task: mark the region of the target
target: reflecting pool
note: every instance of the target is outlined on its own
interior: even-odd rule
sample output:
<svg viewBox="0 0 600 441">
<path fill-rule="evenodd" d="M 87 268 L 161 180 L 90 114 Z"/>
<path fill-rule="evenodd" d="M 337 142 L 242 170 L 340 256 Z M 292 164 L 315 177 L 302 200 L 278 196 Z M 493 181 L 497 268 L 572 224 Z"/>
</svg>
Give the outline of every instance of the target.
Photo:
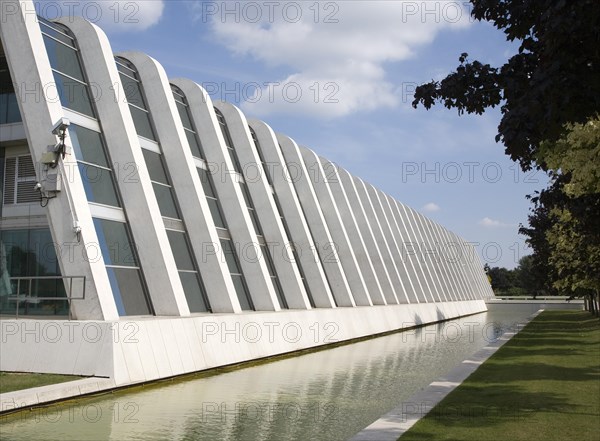
<svg viewBox="0 0 600 441">
<path fill-rule="evenodd" d="M 517 328 L 530 313 L 517 308 L 484 313 L 356 343 L 200 378 L 178 379 L 156 385 L 116 392 L 7 416 L 0 420 L 0 438 L 13 440 L 119 440 L 317 440 L 322 441 L 347 439 L 405 400 L 507 330 Z"/>
</svg>

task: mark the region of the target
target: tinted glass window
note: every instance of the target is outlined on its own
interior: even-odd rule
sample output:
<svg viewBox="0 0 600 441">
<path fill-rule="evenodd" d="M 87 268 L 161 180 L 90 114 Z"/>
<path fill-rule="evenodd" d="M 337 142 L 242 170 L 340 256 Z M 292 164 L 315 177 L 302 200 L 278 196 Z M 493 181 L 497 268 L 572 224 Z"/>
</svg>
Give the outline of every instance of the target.
<svg viewBox="0 0 600 441">
<path fill-rule="evenodd" d="M 189 247 L 186 238 L 186 234 L 182 232 L 167 230 L 167 234 L 176 263 L 176 265 L 178 270 L 190 270 L 194 271 L 195 269 Z"/>
<path fill-rule="evenodd" d="M 100 219 L 94 219 L 96 230 L 98 236 L 100 249 L 106 265 L 129 266 L 137 266 L 137 261 L 134 250 L 130 241 L 125 224 L 119 222 Z M 90 259 L 94 257 L 90 255 Z M 90 249 L 89 253 L 93 252 Z"/>
<path fill-rule="evenodd" d="M 94 118 L 95 116 L 91 103 L 87 85 L 81 83 L 77 81 L 70 79 L 59 73 L 54 72 L 54 79 L 56 84 L 58 96 L 62 105 L 62 106 Z"/>
<path fill-rule="evenodd" d="M 82 163 L 78 163 L 78 166 L 88 201 L 106 205 L 120 207 L 119 201 L 117 196 L 111 171 L 105 169 Z"/>
<path fill-rule="evenodd" d="M 81 67 L 79 63 L 77 51 L 45 35 L 43 36 L 50 63 L 52 68 L 58 71 L 83 82 L 85 81 Z"/>
<path fill-rule="evenodd" d="M 180 217 L 176 206 L 171 187 L 165 186 L 157 183 L 153 183 L 153 186 L 155 194 L 162 216 L 171 218 L 175 219 L 179 219 Z"/>
<path fill-rule="evenodd" d="M 208 309 L 204 299 L 203 292 L 197 273 L 193 272 L 179 272 L 180 277 L 190 312 L 206 312 Z"/>
<path fill-rule="evenodd" d="M 105 167 L 110 167 L 106 157 L 100 134 L 80 126 L 75 125 L 71 125 L 68 131 L 68 135 L 71 139 L 76 158 L 83 161 Z"/>
<path fill-rule="evenodd" d="M 169 183 L 163 162 L 160 154 L 143 149 L 143 153 L 146 164 L 150 177 L 152 181 L 159 182 L 163 184 L 169 185 Z"/>
<path fill-rule="evenodd" d="M 133 106 L 129 106 L 129 107 L 137 134 L 151 140 L 155 140 L 154 132 L 153 132 L 148 113 Z"/>
</svg>

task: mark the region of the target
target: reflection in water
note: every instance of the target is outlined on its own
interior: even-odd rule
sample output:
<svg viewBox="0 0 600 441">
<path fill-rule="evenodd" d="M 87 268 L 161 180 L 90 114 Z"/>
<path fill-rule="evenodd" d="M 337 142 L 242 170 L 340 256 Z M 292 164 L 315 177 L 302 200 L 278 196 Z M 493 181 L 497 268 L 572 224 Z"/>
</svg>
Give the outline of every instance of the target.
<svg viewBox="0 0 600 441">
<path fill-rule="evenodd" d="M 506 330 L 514 328 L 526 317 L 523 312 L 503 310 L 485 313 L 336 348 L 203 378 L 175 381 L 144 389 L 120 392 L 5 417 L 0 427 L 2 436 L 12 440 L 305 440 L 342 440 L 350 437 L 446 372 Z"/>
</svg>

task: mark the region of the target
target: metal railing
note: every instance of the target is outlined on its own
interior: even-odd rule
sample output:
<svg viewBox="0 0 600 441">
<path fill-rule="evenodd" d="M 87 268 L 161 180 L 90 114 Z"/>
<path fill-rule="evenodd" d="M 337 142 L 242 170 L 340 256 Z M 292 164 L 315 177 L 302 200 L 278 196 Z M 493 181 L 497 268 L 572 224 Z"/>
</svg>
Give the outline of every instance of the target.
<svg viewBox="0 0 600 441">
<path fill-rule="evenodd" d="M 15 301 L 15 318 L 19 319 L 19 308 L 21 303 L 25 302 L 26 307 L 30 304 L 36 304 L 42 301 L 52 300 L 67 301 L 68 305 L 68 319 L 72 320 L 71 305 L 71 300 L 84 300 L 86 288 L 86 276 L 26 276 L 24 277 L 13 277 L 9 278 L 12 287 L 16 281 L 16 291 L 17 295 L 7 297 L 7 301 Z M 39 293 L 33 293 L 32 288 L 35 282 L 43 280 L 60 280 L 64 281 L 69 280 L 68 286 L 66 282 L 64 287 L 68 287 L 67 292 L 65 296 L 55 297 L 40 296 Z M 73 284 L 74 280 L 81 280 L 82 290 L 81 297 L 77 297 L 73 296 Z M 21 289 L 23 280 L 28 284 L 26 293 L 22 293 Z"/>
</svg>

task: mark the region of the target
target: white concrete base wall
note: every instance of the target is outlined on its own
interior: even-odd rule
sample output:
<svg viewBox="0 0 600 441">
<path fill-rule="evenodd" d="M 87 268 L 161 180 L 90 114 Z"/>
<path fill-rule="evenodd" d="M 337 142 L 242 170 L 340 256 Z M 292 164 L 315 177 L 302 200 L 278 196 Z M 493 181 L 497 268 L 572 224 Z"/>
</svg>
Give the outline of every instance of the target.
<svg viewBox="0 0 600 441">
<path fill-rule="evenodd" d="M 486 311 L 486 303 L 482 300 L 471 301 L 326 309 L 298 310 L 236 314 L 214 314 L 190 317 L 134 319 L 109 322 L 52 320 L 4 319 L 0 321 L 0 371 L 55 373 L 110 377 L 118 387 L 266 357 L 438 321 Z"/>
</svg>

